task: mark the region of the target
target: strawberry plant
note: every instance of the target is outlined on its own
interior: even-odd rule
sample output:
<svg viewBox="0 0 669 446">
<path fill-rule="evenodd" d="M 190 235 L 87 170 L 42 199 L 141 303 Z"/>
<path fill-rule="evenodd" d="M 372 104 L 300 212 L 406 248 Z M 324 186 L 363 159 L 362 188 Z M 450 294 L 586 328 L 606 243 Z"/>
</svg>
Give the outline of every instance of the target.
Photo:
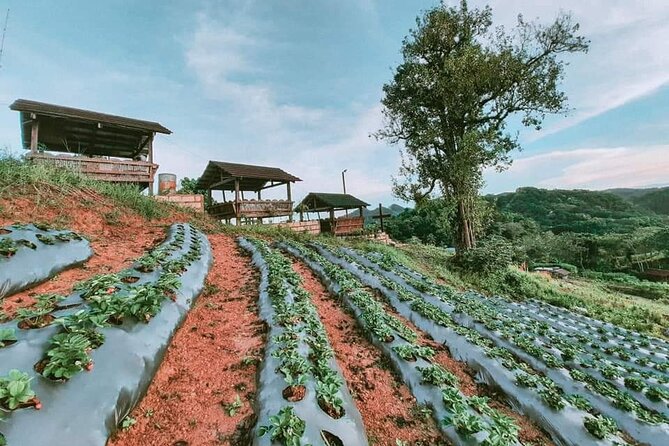
<svg viewBox="0 0 669 446">
<path fill-rule="evenodd" d="M 48 378 L 55 379 L 69 379 L 77 373 L 88 367 L 91 362 L 87 352 L 91 347 L 90 341 L 84 335 L 77 333 L 61 333 L 55 335 L 51 341 L 51 347 L 47 352 L 47 361 L 43 371 L 42 375 Z"/>
<path fill-rule="evenodd" d="M 480 417 L 465 411 L 462 411 L 455 414 L 452 418 L 444 420 L 445 425 L 452 424 L 457 432 L 466 436 L 482 431 L 484 427 L 483 423 Z"/>
<path fill-rule="evenodd" d="M 73 289 L 80 292 L 82 298 L 86 299 L 90 299 L 95 296 L 110 294 L 116 292 L 116 287 L 122 278 L 117 274 L 101 274 L 76 284 Z"/>
<path fill-rule="evenodd" d="M 434 364 L 423 368 L 419 367 L 418 369 L 421 373 L 423 382 L 434 385 L 439 387 L 444 386 L 455 386 L 459 383 L 457 377 L 438 364 Z"/>
<path fill-rule="evenodd" d="M 624 378 L 624 386 L 634 391 L 642 391 L 646 386 L 644 382 L 641 378 L 630 376 Z"/>
<path fill-rule="evenodd" d="M 10 345 L 16 342 L 17 338 L 14 329 L 10 328 L 0 328 L 0 348 Z"/>
<path fill-rule="evenodd" d="M 22 404 L 26 403 L 34 398 L 35 394 L 32 390 L 30 384 L 31 379 L 28 374 L 14 369 L 9 371 L 7 376 L 0 376 L 0 407 L 10 410 L 15 410 Z"/>
<path fill-rule="evenodd" d="M 55 243 L 55 238 L 51 236 L 42 234 L 36 234 L 36 238 L 41 242 L 47 245 L 54 245 Z"/>
<path fill-rule="evenodd" d="M 236 415 L 237 411 L 241 408 L 243 404 L 241 400 L 239 395 L 235 395 L 237 396 L 233 402 L 224 404 L 224 408 L 226 412 L 229 417 Z"/>
<path fill-rule="evenodd" d="M 602 439 L 606 438 L 608 435 L 616 433 L 618 429 L 617 425 L 613 419 L 600 415 L 595 416 L 597 417 L 589 417 L 585 419 L 584 424 L 585 428 L 594 436 L 597 438 Z"/>
<path fill-rule="evenodd" d="M 316 390 L 319 403 L 327 407 L 328 411 L 333 411 L 337 417 L 343 416 L 343 401 L 338 394 L 339 390 L 339 385 L 332 383 L 325 383 L 318 381 Z"/>
<path fill-rule="evenodd" d="M 279 442 L 282 446 L 301 446 L 301 438 L 305 430 L 305 422 L 295 414 L 292 407 L 287 406 L 280 410 L 277 414 L 270 417 L 269 421 L 269 425 L 260 427 L 258 432 L 259 436 L 263 436 L 269 434 L 271 440 Z"/>
<path fill-rule="evenodd" d="M 0 237 L 0 255 L 7 257 L 13 256 L 16 252 L 18 248 L 17 243 L 12 239 L 8 237 Z"/>
</svg>

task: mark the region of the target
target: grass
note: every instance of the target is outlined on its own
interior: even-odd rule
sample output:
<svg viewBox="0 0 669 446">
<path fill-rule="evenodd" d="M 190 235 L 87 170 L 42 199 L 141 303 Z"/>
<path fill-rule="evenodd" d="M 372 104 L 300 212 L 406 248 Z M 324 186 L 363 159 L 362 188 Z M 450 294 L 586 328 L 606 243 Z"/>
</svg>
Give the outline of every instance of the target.
<svg viewBox="0 0 669 446">
<path fill-rule="evenodd" d="M 56 205 L 60 195 L 73 194 L 81 195 L 82 203 L 86 192 L 96 192 L 108 198 L 119 205 L 133 210 L 143 217 L 149 220 L 167 216 L 169 212 L 169 207 L 141 193 L 136 186 L 101 182 L 90 179 L 70 170 L 42 164 L 34 164 L 22 159 L 4 154 L 0 156 L 0 199 L 8 198 L 12 196 L 30 194 L 36 200 L 36 204 L 46 203 L 48 205 Z"/>
</svg>

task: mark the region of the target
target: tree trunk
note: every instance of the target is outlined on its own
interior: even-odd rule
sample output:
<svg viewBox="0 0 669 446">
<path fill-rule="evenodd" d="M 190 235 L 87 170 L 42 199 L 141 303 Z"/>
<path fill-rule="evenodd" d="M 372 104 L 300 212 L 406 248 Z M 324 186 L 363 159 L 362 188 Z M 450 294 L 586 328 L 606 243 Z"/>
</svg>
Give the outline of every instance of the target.
<svg viewBox="0 0 669 446">
<path fill-rule="evenodd" d="M 457 251 L 463 251 L 475 247 L 476 243 L 476 238 L 474 228 L 472 202 L 471 198 L 467 197 L 457 197 L 457 238 L 456 247 Z"/>
</svg>

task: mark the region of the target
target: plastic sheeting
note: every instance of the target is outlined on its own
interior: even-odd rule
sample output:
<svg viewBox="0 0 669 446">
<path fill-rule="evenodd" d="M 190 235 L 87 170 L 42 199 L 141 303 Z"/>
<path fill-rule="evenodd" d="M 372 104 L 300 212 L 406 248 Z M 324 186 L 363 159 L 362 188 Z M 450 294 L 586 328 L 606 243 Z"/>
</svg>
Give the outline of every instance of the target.
<svg viewBox="0 0 669 446">
<path fill-rule="evenodd" d="M 422 374 L 418 369 L 428 367 L 431 363 L 421 358 L 411 362 L 404 360 L 394 351 L 393 347 L 407 344 L 396 335 L 392 342 L 381 342 L 373 336 L 372 343 L 388 357 L 395 369 L 416 399 L 418 403 L 430 406 L 433 411 L 433 416 L 442 431 L 449 441 L 456 446 L 473 446 L 481 444 L 488 435 L 486 431 L 482 431 L 470 436 L 464 436 L 459 434 L 452 425 L 445 426 L 441 421 L 445 418 L 449 418 L 453 415 L 446 408 L 442 401 L 442 394 L 435 386 L 422 384 Z M 358 323 L 363 326 L 362 312 L 358 308 L 341 289 L 340 285 L 331 279 L 319 264 L 307 258 L 294 248 L 287 245 L 281 244 L 282 249 L 303 260 L 322 280 L 330 292 L 341 297 L 351 310 Z M 323 256 L 332 261 L 331 256 Z M 354 272 L 347 268 L 348 272 Z"/>
<path fill-rule="evenodd" d="M 286 406 L 291 406 L 297 416 L 305 421 L 305 431 L 301 439 L 301 444 L 326 445 L 320 435 L 322 431 L 326 431 L 338 437 L 345 446 L 364 446 L 368 444 L 363 422 L 360 414 L 346 386 L 341 386 L 340 393 L 343 403 L 345 415 L 335 420 L 320 408 L 317 401 L 315 379 L 309 379 L 306 384 L 306 396 L 299 402 L 289 402 L 283 398 L 282 391 L 286 386 L 283 375 L 277 371 L 281 361 L 271 355 L 280 346 L 268 341 L 259 377 L 259 390 L 257 400 L 258 427 L 269 424 L 269 417 L 274 415 Z M 268 340 L 280 335 L 284 332 L 282 327 L 272 323 L 275 312 L 268 294 L 269 272 L 266 262 L 253 245 L 243 238 L 239 238 L 239 243 L 242 248 L 252 253 L 253 263 L 259 270 L 261 274 L 259 294 L 259 315 L 269 326 Z M 258 437 L 256 428 L 253 445 L 268 446 L 272 444 L 269 433 Z M 331 369 L 337 372 L 341 380 L 345 383 L 342 373 L 334 358 L 329 363 Z M 304 354 L 309 348 L 302 342 L 300 348 Z"/>
<path fill-rule="evenodd" d="M 483 350 L 452 330 L 436 324 L 428 318 L 422 316 L 411 309 L 409 304 L 400 300 L 395 292 L 384 287 L 378 279 L 335 256 L 321 247 L 316 249 L 325 257 L 354 274 L 366 284 L 380 291 L 389 298 L 391 304 L 400 314 L 408 319 L 424 332 L 428 333 L 437 341 L 447 346 L 452 356 L 457 360 L 466 362 L 477 374 L 479 380 L 487 385 L 501 390 L 515 410 L 527 416 L 548 432 L 557 444 L 573 446 L 590 445 L 611 445 L 615 441 L 624 444 L 623 440 L 618 438 L 599 440 L 592 436 L 583 426 L 583 420 L 587 414 L 570 406 L 565 407 L 562 411 L 555 411 L 544 404 L 535 390 L 520 387 L 515 384 L 515 374 L 505 368 L 494 359 L 487 356 Z M 351 255 L 363 265 L 374 269 L 380 274 L 399 283 L 417 296 L 422 296 L 426 301 L 439 307 L 447 313 L 452 313 L 452 307 L 431 296 L 419 292 L 406 283 L 398 275 L 380 269 L 374 263 L 350 250 L 344 250 L 347 254 Z M 575 388 L 572 381 L 570 387 L 564 387 L 563 382 L 553 379 L 568 393 L 581 393 L 581 389 Z M 472 328 L 473 322 L 470 318 L 466 320 L 458 320 L 462 325 Z M 503 342 L 495 342 L 500 346 L 518 353 Z M 526 360 L 528 355 L 516 355 Z M 528 362 L 534 367 L 536 361 Z"/>
<path fill-rule="evenodd" d="M 187 229 L 183 247 L 172 254 L 175 258 L 186 253 L 190 247 L 191 235 L 201 241 L 201 256 L 180 276 L 181 285 L 176 294 L 176 302 L 166 298 L 159 313 L 148 324 L 127 320 L 121 325 L 102 329 L 106 339 L 102 345 L 90 354 L 96 366 L 92 372 L 80 372 L 66 382 L 54 382 L 34 372 L 33 366 L 44 357 L 51 337 L 58 332 L 58 327 L 51 326 L 40 329 L 16 330 L 19 342 L 0 350 L 0 375 L 4 375 L 11 369 L 18 369 L 33 375 L 32 387 L 44 406 L 39 412 L 31 408 L 18 410 L 8 413 L 6 421 L 0 424 L 0 430 L 6 438 L 8 446 L 103 446 L 119 424 L 144 394 L 161 362 L 172 337 L 203 288 L 205 279 L 212 261 L 212 253 L 206 236 L 188 225 L 183 225 Z M 150 273 L 141 273 L 133 269 L 131 275 L 140 277 L 139 284 L 156 280 L 162 269 L 158 268 Z M 168 236 L 162 245 L 173 242 L 177 224 L 168 230 Z M 78 293 L 74 293 L 64 302 L 71 303 L 82 302 Z M 83 308 L 83 305 L 58 312 L 57 316 L 75 312 Z M 0 325 L 0 328 L 16 327 L 16 321 Z"/>
<path fill-rule="evenodd" d="M 31 225 L 10 226 L 3 228 L 9 234 L 0 234 L 1 238 L 8 238 L 16 241 L 25 240 L 33 244 L 35 249 L 21 245 L 14 255 L 8 258 L 0 255 L 0 299 L 45 281 L 68 268 L 82 263 L 92 256 L 93 252 L 88 241 L 83 238 L 64 241 L 59 240 L 54 236 L 68 234 L 72 231 L 60 230 L 43 230 Z M 38 235 L 53 238 L 53 244 L 47 244 L 39 240 Z"/>
</svg>

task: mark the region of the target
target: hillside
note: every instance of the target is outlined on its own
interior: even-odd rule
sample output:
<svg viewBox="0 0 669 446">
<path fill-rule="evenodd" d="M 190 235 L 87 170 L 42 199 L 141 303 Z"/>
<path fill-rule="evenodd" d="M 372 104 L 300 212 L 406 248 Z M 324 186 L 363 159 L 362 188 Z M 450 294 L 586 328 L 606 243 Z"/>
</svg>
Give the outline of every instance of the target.
<svg viewBox="0 0 669 446">
<path fill-rule="evenodd" d="M 406 210 L 411 208 L 406 208 L 396 204 L 393 204 L 388 207 L 382 206 L 382 210 L 383 214 L 389 214 L 394 217 L 400 214 Z M 375 220 L 373 217 L 378 215 L 378 207 L 371 207 L 363 210 L 363 215 L 365 219 L 365 224 L 372 224 Z M 354 216 L 358 216 L 359 212 L 357 210 L 348 214 Z"/>
<path fill-rule="evenodd" d="M 549 190 L 530 187 L 523 187 L 514 192 L 485 197 L 501 212 L 516 214 L 534 220 L 542 230 L 549 230 L 555 233 L 569 232 L 594 234 L 627 233 L 643 227 L 656 226 L 662 224 L 662 219 L 649 209 L 642 208 L 614 193 L 603 191 L 575 190 Z"/>
</svg>

